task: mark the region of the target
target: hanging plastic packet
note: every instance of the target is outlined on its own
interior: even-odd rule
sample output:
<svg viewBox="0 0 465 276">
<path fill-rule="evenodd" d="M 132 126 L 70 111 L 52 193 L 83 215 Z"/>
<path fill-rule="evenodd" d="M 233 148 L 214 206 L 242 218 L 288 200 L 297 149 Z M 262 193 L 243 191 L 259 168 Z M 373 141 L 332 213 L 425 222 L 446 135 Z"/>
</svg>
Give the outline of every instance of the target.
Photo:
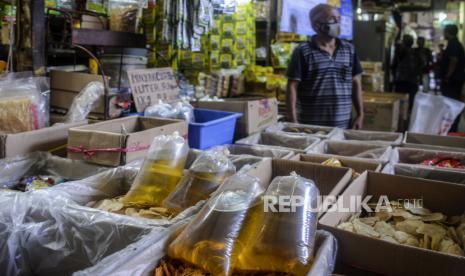
<svg viewBox="0 0 465 276">
<path fill-rule="evenodd" d="M 86 85 L 73 100 L 70 108 L 63 122 L 66 123 L 70 123 L 79 122 L 85 120 L 90 112 L 97 104 L 98 100 L 102 98 L 105 92 L 104 86 L 101 82 L 97 82 L 93 81 Z"/>
<path fill-rule="evenodd" d="M 126 205 L 145 206 L 161 206 L 163 201 L 175 188 L 181 178 L 189 150 L 187 143 L 177 132 L 171 135 L 163 135 L 155 137 L 152 143 L 147 156 L 129 192 L 124 196 L 123 201 Z"/>
<path fill-rule="evenodd" d="M 237 262 L 234 268 L 236 272 L 258 272 L 262 275 L 268 273 L 273 274 L 306 275 L 311 267 L 313 260 L 313 254 L 318 216 L 316 209 L 319 191 L 313 182 L 299 176 L 293 172 L 290 176 L 276 177 L 269 186 L 261 203 L 252 209 L 244 223 L 235 250 L 235 256 L 237 253 Z M 279 205 L 283 202 L 290 203 L 287 205 Z"/>
<path fill-rule="evenodd" d="M 243 172 L 239 172 L 228 179 L 212 197 L 185 229 L 169 246 L 167 252 L 169 257 L 197 267 L 213 275 L 228 275 L 232 272 L 231 268 L 233 247 L 238 236 L 244 220 L 250 208 L 263 193 L 264 189 L 259 179 L 251 176 Z"/>
<path fill-rule="evenodd" d="M 212 193 L 216 191 L 220 185 L 224 182 L 226 178 L 234 174 L 236 170 L 235 166 L 228 157 L 229 153 L 227 149 L 223 148 L 215 148 L 215 149 L 203 152 L 192 165 L 188 172 L 179 183 L 175 190 L 167 198 L 164 203 L 164 207 L 173 212 L 180 212 L 189 207 L 194 205 L 199 201 L 208 199 Z"/>
</svg>

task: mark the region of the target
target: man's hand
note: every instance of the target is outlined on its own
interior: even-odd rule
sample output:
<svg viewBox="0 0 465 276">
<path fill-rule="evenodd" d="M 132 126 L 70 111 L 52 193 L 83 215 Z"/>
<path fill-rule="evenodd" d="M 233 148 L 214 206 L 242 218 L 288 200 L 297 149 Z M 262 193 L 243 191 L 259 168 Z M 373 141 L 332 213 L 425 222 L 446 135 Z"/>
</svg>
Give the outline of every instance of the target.
<svg viewBox="0 0 465 276">
<path fill-rule="evenodd" d="M 354 120 L 352 125 L 352 129 L 357 130 L 359 130 L 363 128 L 363 122 L 364 118 L 363 115 L 358 115 Z"/>
</svg>

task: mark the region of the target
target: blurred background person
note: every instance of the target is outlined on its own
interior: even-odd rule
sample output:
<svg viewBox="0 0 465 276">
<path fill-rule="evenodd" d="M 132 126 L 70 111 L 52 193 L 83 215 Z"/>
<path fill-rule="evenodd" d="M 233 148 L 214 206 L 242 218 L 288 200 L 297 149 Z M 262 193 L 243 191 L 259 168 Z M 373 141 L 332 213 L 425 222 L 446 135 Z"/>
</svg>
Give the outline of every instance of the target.
<svg viewBox="0 0 465 276">
<path fill-rule="evenodd" d="M 461 100 L 461 95 L 465 77 L 465 52 L 463 46 L 459 41 L 457 37 L 458 33 L 458 27 L 455 25 L 447 25 L 444 30 L 444 37 L 448 42 L 442 58 L 441 67 L 441 91 L 443 95 L 457 100 Z M 460 114 L 453 124 L 450 131 L 453 132 L 457 132 L 461 115 Z"/>
<path fill-rule="evenodd" d="M 435 59 L 434 67 L 435 85 L 435 91 L 440 91 L 441 69 L 443 58 L 444 53 L 445 49 L 445 45 L 442 43 L 441 42 L 438 46 L 438 51 L 436 52 Z"/>
<path fill-rule="evenodd" d="M 431 49 L 425 46 L 426 42 L 425 38 L 421 36 L 417 38 L 417 48 L 415 48 L 415 52 L 416 51 L 421 63 L 421 71 L 420 82 L 419 82 L 423 87 L 423 91 L 425 92 L 429 92 L 430 90 L 430 75 L 429 75 L 433 65 L 433 55 Z"/>
<path fill-rule="evenodd" d="M 396 49 L 392 66 L 392 73 L 394 77 L 394 91 L 400 93 L 405 93 L 409 94 L 409 110 L 411 110 L 413 103 L 415 95 L 418 90 L 418 86 L 421 74 L 422 64 L 417 52 L 413 49 L 414 39 L 411 35 L 404 35 L 401 43 Z"/>
</svg>

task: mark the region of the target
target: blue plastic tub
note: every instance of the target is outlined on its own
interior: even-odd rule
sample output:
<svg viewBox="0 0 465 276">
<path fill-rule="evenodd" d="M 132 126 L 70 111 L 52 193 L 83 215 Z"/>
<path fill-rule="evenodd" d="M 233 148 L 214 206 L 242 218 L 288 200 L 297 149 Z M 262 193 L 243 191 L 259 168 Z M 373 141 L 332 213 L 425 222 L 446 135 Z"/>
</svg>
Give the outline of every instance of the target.
<svg viewBox="0 0 465 276">
<path fill-rule="evenodd" d="M 189 146 L 192 148 L 203 150 L 219 145 L 227 144 L 231 144 L 233 141 L 237 119 L 241 117 L 242 113 L 236 113 L 204 109 L 194 109 L 194 114 L 195 122 L 191 122 L 189 125 L 189 130 L 188 134 Z"/>
</svg>

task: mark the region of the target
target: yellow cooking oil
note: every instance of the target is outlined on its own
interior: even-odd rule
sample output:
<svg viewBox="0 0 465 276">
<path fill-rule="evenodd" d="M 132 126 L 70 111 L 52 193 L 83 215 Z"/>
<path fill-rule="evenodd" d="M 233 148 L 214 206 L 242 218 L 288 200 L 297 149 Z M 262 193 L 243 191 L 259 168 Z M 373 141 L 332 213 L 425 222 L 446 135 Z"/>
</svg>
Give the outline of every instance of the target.
<svg viewBox="0 0 465 276">
<path fill-rule="evenodd" d="M 317 196 L 317 190 L 313 184 L 295 183 L 282 181 L 279 185 L 271 184 L 265 195 L 276 197 L 277 201 L 266 205 L 263 200 L 268 200 L 266 196 L 249 212 L 236 243 L 234 253 L 235 258 L 234 269 L 235 273 L 244 274 L 252 273 L 269 274 L 306 275 L 312 266 L 313 258 L 313 249 L 316 232 L 317 213 L 311 211 L 310 204 L 316 204 Z M 303 203 L 284 208 L 279 205 L 279 196 L 290 196 L 293 195 L 300 195 Z"/>
</svg>

